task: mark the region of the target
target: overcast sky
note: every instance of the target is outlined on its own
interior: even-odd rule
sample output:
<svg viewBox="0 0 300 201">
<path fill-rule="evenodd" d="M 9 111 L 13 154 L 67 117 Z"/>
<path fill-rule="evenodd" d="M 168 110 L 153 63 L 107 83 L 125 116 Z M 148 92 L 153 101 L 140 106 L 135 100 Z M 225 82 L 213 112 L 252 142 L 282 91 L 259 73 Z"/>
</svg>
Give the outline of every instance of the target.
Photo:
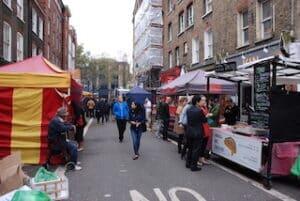
<svg viewBox="0 0 300 201">
<path fill-rule="evenodd" d="M 77 36 L 78 44 L 83 44 L 86 51 L 90 51 L 93 56 L 101 56 L 103 53 L 113 58 L 120 59 L 125 52 L 128 56 L 128 60 L 131 61 L 132 53 L 132 15 L 134 3 L 134 0 L 63 0 L 65 4 L 69 6 L 72 15 L 70 24 L 74 26 L 77 32 Z"/>
</svg>

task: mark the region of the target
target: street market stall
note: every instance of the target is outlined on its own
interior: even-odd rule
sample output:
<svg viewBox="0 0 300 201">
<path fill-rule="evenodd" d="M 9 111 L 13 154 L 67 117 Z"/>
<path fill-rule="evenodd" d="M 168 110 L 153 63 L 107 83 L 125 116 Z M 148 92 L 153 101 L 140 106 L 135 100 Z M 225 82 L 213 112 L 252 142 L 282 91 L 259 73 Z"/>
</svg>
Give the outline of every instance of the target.
<svg viewBox="0 0 300 201">
<path fill-rule="evenodd" d="M 127 98 L 130 98 L 130 100 L 135 101 L 141 104 L 142 106 L 145 102 L 145 100 L 147 97 L 150 101 L 151 99 L 152 94 L 149 92 L 138 86 L 136 86 L 132 88 L 126 95 Z"/>
<path fill-rule="evenodd" d="M 49 122 L 56 113 L 57 109 L 63 105 L 64 101 L 63 92 L 67 92 L 71 85 L 71 78 L 69 73 L 61 70 L 41 56 L 37 56 L 17 63 L 11 64 L 0 68 L 0 154 L 0 158 L 10 155 L 12 152 L 21 151 L 22 163 L 33 164 L 44 164 L 47 156 L 47 140 L 48 126 Z"/>
<path fill-rule="evenodd" d="M 212 152 L 217 155 L 227 159 L 249 169 L 261 174 L 265 177 L 264 183 L 267 188 L 271 188 L 271 179 L 272 175 L 289 175 L 292 166 L 299 154 L 300 146 L 300 123 L 299 119 L 300 109 L 300 93 L 296 91 L 297 86 L 300 82 L 300 61 L 294 60 L 279 56 L 273 56 L 233 68 L 231 67 L 217 66 L 216 70 L 209 75 L 209 79 L 214 78 L 221 79 L 238 83 L 239 87 L 244 82 L 253 84 L 253 111 L 249 113 L 249 118 L 248 123 L 240 123 L 234 126 L 222 125 L 221 128 L 214 128 L 212 139 Z"/>
<path fill-rule="evenodd" d="M 192 71 L 185 74 L 179 77 L 167 84 L 163 86 L 159 89 L 159 93 L 161 94 L 168 95 L 175 95 L 197 94 L 207 94 L 207 88 L 208 84 L 210 85 L 210 94 L 235 94 L 236 92 L 236 86 L 234 83 L 222 80 L 212 78 L 209 83 L 207 81 L 206 73 L 204 71 L 200 70 L 195 70 L 197 71 Z"/>
</svg>

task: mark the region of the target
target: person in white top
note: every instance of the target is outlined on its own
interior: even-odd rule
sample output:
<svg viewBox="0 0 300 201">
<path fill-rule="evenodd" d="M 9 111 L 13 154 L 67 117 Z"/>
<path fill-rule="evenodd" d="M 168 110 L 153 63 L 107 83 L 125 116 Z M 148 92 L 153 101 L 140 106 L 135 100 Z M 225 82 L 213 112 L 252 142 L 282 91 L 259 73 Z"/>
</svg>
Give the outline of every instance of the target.
<svg viewBox="0 0 300 201">
<path fill-rule="evenodd" d="M 145 100 L 144 107 L 146 112 L 147 128 L 151 129 L 151 125 L 152 121 L 151 117 L 152 111 L 152 105 L 151 101 L 147 98 Z"/>
</svg>

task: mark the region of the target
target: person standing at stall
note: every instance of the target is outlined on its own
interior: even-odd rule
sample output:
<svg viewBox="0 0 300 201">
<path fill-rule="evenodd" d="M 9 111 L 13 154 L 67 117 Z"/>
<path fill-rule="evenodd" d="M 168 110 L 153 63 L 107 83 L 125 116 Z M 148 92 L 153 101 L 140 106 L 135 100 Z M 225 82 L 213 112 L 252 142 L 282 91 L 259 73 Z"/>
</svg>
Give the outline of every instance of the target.
<svg viewBox="0 0 300 201">
<path fill-rule="evenodd" d="M 117 124 L 119 135 L 119 142 L 122 143 L 124 138 L 124 133 L 126 129 L 126 125 L 129 115 L 129 111 L 127 103 L 123 101 L 123 97 L 121 96 L 118 97 L 118 102 L 115 103 L 113 109 L 113 113 L 115 117 Z"/>
<path fill-rule="evenodd" d="M 145 121 L 145 112 L 141 105 L 133 101 L 131 105 L 131 109 L 129 113 L 129 120 L 131 125 L 130 127 L 130 131 L 132 139 L 134 152 L 133 160 L 137 160 L 140 156 L 139 151 L 140 146 L 140 142 L 142 134 L 145 130 L 144 129 L 146 128 Z"/>
<path fill-rule="evenodd" d="M 225 124 L 231 125 L 235 125 L 237 121 L 239 113 L 239 109 L 236 105 L 231 98 L 226 101 L 227 105 L 225 108 L 224 113 L 225 120 Z"/>
<path fill-rule="evenodd" d="M 206 99 L 204 96 L 200 96 L 196 95 L 198 96 L 194 96 L 192 100 L 192 104 L 191 108 L 187 111 L 187 134 L 188 152 L 187 156 L 186 167 L 191 169 L 191 171 L 197 171 L 201 170 L 201 167 L 197 167 L 197 163 L 200 155 L 202 142 L 203 141 L 204 131 L 203 124 L 207 122 L 207 120 L 201 108 L 204 104 L 205 106 Z"/>
<path fill-rule="evenodd" d="M 168 141 L 168 131 L 170 118 L 169 105 L 170 104 L 172 100 L 171 97 L 167 97 L 165 102 L 162 102 L 159 109 L 160 111 L 160 118 L 162 122 L 163 126 L 163 130 L 162 132 L 163 136 L 163 140 L 166 141 Z"/>
<path fill-rule="evenodd" d="M 211 113 L 211 115 L 212 116 L 208 117 L 208 123 L 210 127 L 217 127 L 219 126 L 220 110 L 220 106 L 219 101 L 216 97 L 215 99 L 211 99 L 210 102 L 209 113 Z"/>
<path fill-rule="evenodd" d="M 187 98 L 185 97 L 180 97 L 176 111 L 175 121 L 174 126 L 174 131 L 178 136 L 178 153 L 180 154 L 182 150 L 182 145 L 184 137 L 184 128 L 183 126 L 179 124 L 180 118 L 180 116 L 183 111 L 183 109 L 187 103 Z"/>
</svg>

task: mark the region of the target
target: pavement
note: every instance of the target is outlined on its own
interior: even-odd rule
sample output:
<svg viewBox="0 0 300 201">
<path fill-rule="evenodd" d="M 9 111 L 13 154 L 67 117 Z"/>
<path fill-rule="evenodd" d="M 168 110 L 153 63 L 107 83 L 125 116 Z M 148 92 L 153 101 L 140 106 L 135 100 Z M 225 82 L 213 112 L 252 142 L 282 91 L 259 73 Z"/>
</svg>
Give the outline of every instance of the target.
<svg viewBox="0 0 300 201">
<path fill-rule="evenodd" d="M 293 184 L 288 186 L 284 185 L 282 186 L 274 184 L 275 188 L 271 191 L 264 190 L 253 177 L 246 172 L 240 171 L 246 176 L 239 176 L 240 169 L 232 164 L 216 160 L 216 165 L 204 166 L 200 172 L 193 172 L 185 168 L 185 163 L 180 158 L 177 152 L 177 148 L 172 142 L 165 142 L 160 139 L 155 138 L 153 134 L 149 133 L 144 133 L 141 140 L 141 146 L 140 151 L 141 157 L 135 161 L 132 160 L 133 150 L 128 130 L 125 132 L 125 138 L 123 143 L 119 143 L 116 125 L 114 123 L 110 123 L 103 125 L 97 125 L 94 120 L 86 134 L 85 141 L 85 150 L 79 154 L 79 160 L 82 162 L 83 170 L 79 171 L 65 173 L 69 179 L 70 193 L 70 201 L 206 201 L 272 201 L 283 200 L 287 201 L 300 200 L 300 195 L 299 186 Z M 279 192 L 277 187 L 285 190 Z M 226 171 L 227 168 L 234 171 Z"/>
</svg>

